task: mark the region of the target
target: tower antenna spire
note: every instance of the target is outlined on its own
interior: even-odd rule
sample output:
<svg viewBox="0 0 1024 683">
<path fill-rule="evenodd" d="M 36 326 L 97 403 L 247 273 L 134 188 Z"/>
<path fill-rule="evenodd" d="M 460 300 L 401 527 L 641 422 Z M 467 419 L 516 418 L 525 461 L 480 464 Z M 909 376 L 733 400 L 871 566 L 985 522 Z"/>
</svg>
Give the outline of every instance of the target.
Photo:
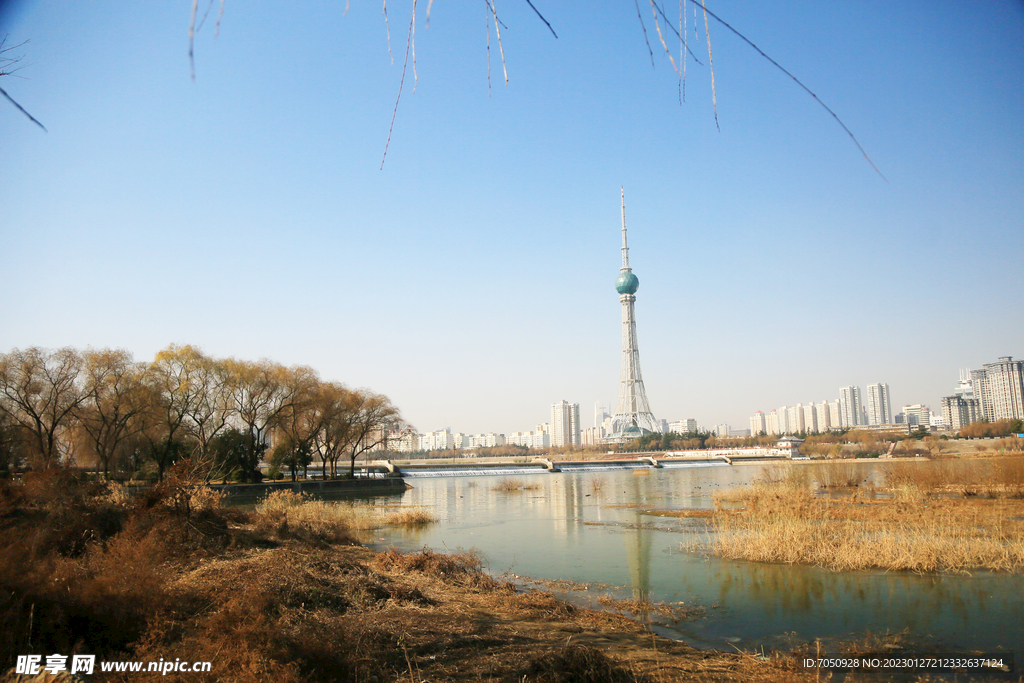
<svg viewBox="0 0 1024 683">
<path fill-rule="evenodd" d="M 624 199 L 624 187 L 620 186 L 621 198 L 622 231 L 622 271 L 626 271 L 630 270 L 628 259 L 628 252 L 626 228 L 625 208 Z"/>
</svg>

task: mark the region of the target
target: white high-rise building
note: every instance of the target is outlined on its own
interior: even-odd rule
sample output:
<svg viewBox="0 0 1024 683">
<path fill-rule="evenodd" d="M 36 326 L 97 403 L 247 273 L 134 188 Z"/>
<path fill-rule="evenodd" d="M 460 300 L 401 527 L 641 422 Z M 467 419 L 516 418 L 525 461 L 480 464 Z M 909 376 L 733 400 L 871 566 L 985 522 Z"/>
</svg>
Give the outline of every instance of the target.
<svg viewBox="0 0 1024 683">
<path fill-rule="evenodd" d="M 419 450 L 429 451 L 436 450 L 448 450 L 454 448 L 454 437 L 448 428 L 440 431 L 425 433 L 419 436 Z"/>
<path fill-rule="evenodd" d="M 757 411 L 750 419 L 750 432 L 753 437 L 763 433 L 767 434 L 767 425 L 765 415 L 762 411 Z"/>
<path fill-rule="evenodd" d="M 670 432 L 674 432 L 678 434 L 684 434 L 698 431 L 698 426 L 694 418 L 688 418 L 688 419 L 670 422 L 668 426 Z"/>
<path fill-rule="evenodd" d="M 970 373 L 972 388 L 974 393 L 974 397 L 979 403 L 980 419 L 985 419 L 992 422 L 992 414 L 991 401 L 988 395 L 987 386 L 986 369 L 971 370 Z"/>
<path fill-rule="evenodd" d="M 529 448 L 546 448 L 550 447 L 550 435 L 546 432 L 518 432 L 507 435 L 505 442 L 508 445 L 517 446 L 521 446 Z"/>
<path fill-rule="evenodd" d="M 722 424 L 716 425 L 715 430 L 715 435 L 721 437 L 728 437 L 730 429 L 728 424 Z"/>
<path fill-rule="evenodd" d="M 552 419 L 551 424 L 551 445 L 555 447 L 568 445 L 579 446 L 581 442 L 579 416 L 579 403 L 569 403 L 564 400 L 551 406 Z"/>
<path fill-rule="evenodd" d="M 861 416 L 861 396 L 859 386 L 840 387 L 840 395 L 841 427 L 854 427 L 860 424 Z"/>
<path fill-rule="evenodd" d="M 840 429 L 842 426 L 842 414 L 840 401 L 837 399 L 828 404 L 829 421 L 831 429 Z"/>
<path fill-rule="evenodd" d="M 868 424 L 872 425 L 887 424 L 892 424 L 892 416 L 889 387 L 886 383 L 877 383 L 867 385 L 867 408 Z"/>
<path fill-rule="evenodd" d="M 790 433 L 805 432 L 806 428 L 804 421 L 804 413 L 802 404 L 799 403 L 795 406 L 787 408 L 787 416 L 788 430 Z"/>
<path fill-rule="evenodd" d="M 972 423 L 980 420 L 980 413 L 977 398 L 964 398 L 958 395 L 941 398 L 943 416 L 945 424 L 951 429 L 957 430 Z"/>
<path fill-rule="evenodd" d="M 929 427 L 931 423 L 931 412 L 928 406 L 920 404 L 915 404 L 902 407 L 902 411 L 905 417 L 906 423 L 910 425 L 917 426 Z"/>
<path fill-rule="evenodd" d="M 829 404 L 825 401 L 818 404 L 814 404 L 815 418 L 818 432 L 824 433 L 830 430 L 832 426 L 830 415 Z"/>
<path fill-rule="evenodd" d="M 996 421 L 1004 419 L 1024 419 L 1024 361 L 1013 361 L 1011 356 L 999 357 L 997 362 L 984 365 L 985 375 L 985 397 L 991 406 L 991 420 Z"/>
<path fill-rule="evenodd" d="M 767 424 L 767 433 L 774 435 L 781 435 L 785 434 L 789 431 L 788 426 L 788 421 L 787 416 L 788 408 L 784 406 L 773 410 L 768 415 L 766 420 Z"/>
<path fill-rule="evenodd" d="M 803 411 L 804 431 L 807 433 L 817 433 L 820 431 L 817 419 L 817 413 L 813 402 L 803 406 Z"/>
</svg>

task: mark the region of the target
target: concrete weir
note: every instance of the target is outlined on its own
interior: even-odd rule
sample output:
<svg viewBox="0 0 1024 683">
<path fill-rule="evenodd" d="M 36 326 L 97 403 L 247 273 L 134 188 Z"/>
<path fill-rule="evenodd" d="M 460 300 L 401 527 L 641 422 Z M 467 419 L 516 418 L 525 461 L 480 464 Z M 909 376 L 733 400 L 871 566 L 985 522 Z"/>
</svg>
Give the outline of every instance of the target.
<svg viewBox="0 0 1024 683">
<path fill-rule="evenodd" d="M 766 449 L 732 449 L 728 451 L 692 451 L 647 453 L 628 458 L 588 460 L 553 460 L 543 457 L 534 457 L 528 462 L 497 461 L 481 462 L 450 460 L 436 462 L 424 461 L 406 464 L 396 464 L 389 460 L 372 461 L 361 466 L 372 476 L 413 478 L 418 477 L 450 477 L 496 475 L 514 476 L 531 474 L 588 471 L 656 469 L 716 466 L 728 466 L 749 461 L 771 461 L 788 460 L 792 456 L 787 452 L 771 452 Z"/>
<path fill-rule="evenodd" d="M 444 477 L 496 475 L 513 476 L 528 474 L 614 470 L 675 469 L 690 467 L 704 467 L 727 466 L 750 461 L 775 461 L 791 459 L 780 454 L 766 454 L 762 451 L 748 454 L 735 450 L 728 453 L 686 452 L 685 456 L 675 453 L 654 453 L 628 458 L 600 460 L 554 460 L 538 457 L 526 462 L 479 462 L 456 460 L 449 460 L 437 462 L 423 461 L 417 463 L 397 464 L 389 460 L 377 460 L 361 465 L 370 476 L 402 477 L 406 478 L 425 477 Z"/>
</svg>

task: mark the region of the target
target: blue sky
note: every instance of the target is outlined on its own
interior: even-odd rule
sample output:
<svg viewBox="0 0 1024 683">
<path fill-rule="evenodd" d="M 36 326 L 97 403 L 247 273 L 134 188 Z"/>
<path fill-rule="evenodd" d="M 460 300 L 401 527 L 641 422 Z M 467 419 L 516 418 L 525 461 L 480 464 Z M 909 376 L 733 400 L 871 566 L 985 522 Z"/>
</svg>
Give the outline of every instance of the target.
<svg viewBox="0 0 1024 683">
<path fill-rule="evenodd" d="M 442 1 L 417 5 L 415 93 L 410 65 L 385 165 L 380 164 L 399 84 L 411 3 L 388 2 L 392 63 L 380 3 L 311 2 L 296 6 L 227 0 L 219 37 L 214 36 L 215 7 L 196 39 L 196 82 L 190 81 L 187 44 L 190 3 L 20 1 L 2 4 L 0 34 L 23 46 L 23 69 L 0 85 L 47 126 L 48 134 L 0 102 L 0 347 L 119 346 L 146 360 L 171 342 L 199 345 L 209 354 L 311 365 L 324 377 L 386 393 L 416 428 L 511 432 L 532 429 L 561 398 L 578 402 L 589 427 L 595 400 L 614 404 L 620 363 L 620 307 L 613 285 L 619 266 L 619 186 L 625 186 L 632 266 L 639 277 L 638 334 L 647 391 L 656 417 L 745 426 L 753 411 L 837 397 L 840 385 L 888 382 L 895 405 L 937 402 L 955 387 L 958 369 L 1024 354 L 1024 6 L 1020 1 L 857 3 L 727 1 L 707 5 L 808 85 L 847 124 L 889 182 L 879 177 L 828 113 L 741 41 L 711 22 L 719 130 L 715 123 L 702 15 L 690 45 L 704 65 L 687 62 L 686 103 L 680 106 L 678 77 L 658 44 L 648 4 L 640 3 L 655 59 L 652 67 L 633 2 L 535 3 L 559 33 L 555 39 L 522 0 L 498 3 L 509 83 L 506 88 L 492 24 L 489 95 L 486 7 Z"/>
</svg>

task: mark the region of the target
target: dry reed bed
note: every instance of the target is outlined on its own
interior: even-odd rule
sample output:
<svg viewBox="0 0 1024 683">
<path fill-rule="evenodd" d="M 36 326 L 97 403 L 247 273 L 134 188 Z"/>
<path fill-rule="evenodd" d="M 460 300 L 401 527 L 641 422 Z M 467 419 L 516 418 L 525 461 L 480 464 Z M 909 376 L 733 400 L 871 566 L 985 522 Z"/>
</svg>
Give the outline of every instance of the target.
<svg viewBox="0 0 1024 683">
<path fill-rule="evenodd" d="M 500 492 L 514 492 L 540 490 L 541 486 L 538 482 L 525 482 L 522 480 L 514 478 L 504 477 L 492 489 Z"/>
<path fill-rule="evenodd" d="M 868 569 L 903 570 L 919 572 L 968 572 L 980 569 L 1009 572 L 1024 571 L 1024 500 L 1021 496 L 1024 468 L 1020 459 L 970 467 L 973 463 L 903 463 L 890 465 L 887 475 L 890 498 L 866 497 L 858 492 L 847 498 L 818 497 L 811 491 L 809 468 L 791 468 L 791 475 L 716 495 L 711 533 L 705 540 L 691 545 L 718 556 L 762 562 L 811 564 L 837 571 Z M 949 492 L 964 492 L 964 497 Z M 834 480 L 835 473 L 825 473 Z"/>
<path fill-rule="evenodd" d="M 380 508 L 312 500 L 303 495 L 287 491 L 278 491 L 270 494 L 255 507 L 256 527 L 262 532 L 276 531 L 279 536 L 296 535 L 334 543 L 355 541 L 380 527 L 391 526 L 418 527 L 437 522 L 437 517 L 430 511 L 416 507 L 400 507 Z"/>
</svg>

